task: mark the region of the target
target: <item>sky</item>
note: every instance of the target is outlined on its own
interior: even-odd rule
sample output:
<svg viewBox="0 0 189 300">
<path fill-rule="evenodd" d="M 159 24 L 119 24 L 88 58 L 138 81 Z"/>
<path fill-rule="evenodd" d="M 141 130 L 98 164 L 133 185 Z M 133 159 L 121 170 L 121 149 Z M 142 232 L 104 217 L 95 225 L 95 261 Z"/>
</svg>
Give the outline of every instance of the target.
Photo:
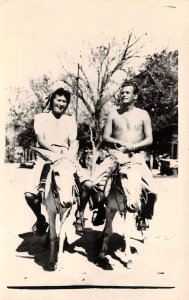
<svg viewBox="0 0 189 300">
<path fill-rule="evenodd" d="M 146 55 L 165 49 L 172 50 L 178 49 L 184 35 L 185 25 L 185 18 L 187 21 L 187 11 L 184 3 L 180 6 L 178 1 L 130 1 L 124 0 L 108 1 L 88 0 L 72 1 L 56 0 L 52 1 L 48 0 L 21 0 L 17 1 L 7 0 L 2 0 L 0 3 L 0 37 L 1 46 L 0 55 L 0 72 L 1 82 L 4 87 L 21 85 L 22 86 L 27 86 L 31 78 L 36 78 L 42 74 L 50 72 L 56 77 L 61 71 L 61 65 L 58 57 L 66 52 L 70 60 L 79 61 L 80 51 L 83 51 L 86 46 L 85 42 L 89 42 L 93 45 L 98 45 L 103 38 L 110 39 L 115 36 L 118 41 L 122 42 L 123 38 L 127 38 L 129 31 L 133 31 L 137 36 L 144 36 L 144 46 L 141 52 L 141 62 Z"/>
</svg>

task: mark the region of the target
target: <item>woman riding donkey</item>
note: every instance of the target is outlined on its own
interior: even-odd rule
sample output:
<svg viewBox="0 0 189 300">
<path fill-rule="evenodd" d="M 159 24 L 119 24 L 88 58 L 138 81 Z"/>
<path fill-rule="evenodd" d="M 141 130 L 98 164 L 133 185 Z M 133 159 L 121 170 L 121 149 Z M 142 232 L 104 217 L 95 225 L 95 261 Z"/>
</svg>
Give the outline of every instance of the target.
<svg viewBox="0 0 189 300">
<path fill-rule="evenodd" d="M 77 126 L 74 118 L 66 114 L 66 111 L 70 102 L 71 97 L 70 92 L 63 89 L 64 88 L 59 88 L 52 93 L 48 98 L 46 106 L 46 112 L 38 114 L 34 117 L 34 129 L 37 137 L 38 145 L 40 148 L 64 155 L 66 155 L 71 147 L 73 154 L 76 160 L 78 144 L 76 139 L 77 137 Z M 44 160 L 38 158 L 35 166 L 33 170 L 32 178 L 30 178 L 30 186 L 25 193 L 25 198 L 27 203 L 34 213 L 37 219 L 36 223 L 33 225 L 32 230 L 36 233 L 40 235 L 44 234 L 48 226 L 45 217 L 41 212 L 41 203 L 43 202 L 46 182 L 47 176 L 49 172 L 50 168 L 50 161 L 46 161 L 44 165 Z M 39 181 L 39 175 L 41 171 L 40 184 Z"/>
</svg>

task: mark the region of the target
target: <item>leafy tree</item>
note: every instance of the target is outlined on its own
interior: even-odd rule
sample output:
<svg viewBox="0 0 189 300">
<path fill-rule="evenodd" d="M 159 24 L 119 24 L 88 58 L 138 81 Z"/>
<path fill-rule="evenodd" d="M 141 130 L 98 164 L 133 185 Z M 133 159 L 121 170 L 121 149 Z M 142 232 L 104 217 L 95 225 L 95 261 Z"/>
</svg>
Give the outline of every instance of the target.
<svg viewBox="0 0 189 300">
<path fill-rule="evenodd" d="M 30 122 L 25 125 L 25 129 L 24 129 L 19 133 L 17 137 L 17 141 L 18 145 L 23 147 L 24 149 L 27 148 L 31 146 L 35 146 L 37 141 L 35 133 L 33 124 L 33 120 L 30 121 Z"/>
<path fill-rule="evenodd" d="M 166 126 L 174 124 L 178 124 L 178 51 L 170 52 L 163 50 L 160 54 L 156 53 L 151 56 L 148 56 L 139 75 L 135 76 L 135 80 L 136 80 L 140 87 L 141 92 L 138 101 L 139 106 L 146 109 L 150 114 L 152 119 L 153 127 L 154 131 L 158 131 L 162 128 Z"/>
<path fill-rule="evenodd" d="M 14 154 L 16 146 L 21 146 L 24 148 L 28 147 L 32 144 L 35 144 L 35 137 L 32 131 L 32 125 L 33 117 L 38 110 L 36 105 L 35 98 L 26 88 L 16 87 L 18 88 L 10 88 L 8 92 L 7 109 L 7 114 L 6 129 L 5 127 L 6 132 L 5 136 L 6 142 L 6 148 L 5 161 L 9 161 L 14 162 Z M 24 136 L 21 138 L 22 134 Z"/>
<path fill-rule="evenodd" d="M 43 108 L 45 104 L 45 98 L 52 92 L 52 88 L 51 88 L 54 82 L 52 80 L 50 75 L 42 75 L 42 76 L 36 79 L 32 79 L 30 82 L 30 86 L 37 100 L 38 111 L 39 110 L 40 112 Z"/>
<path fill-rule="evenodd" d="M 137 82 L 140 88 L 140 93 L 139 98 L 137 102 L 138 106 L 147 110 L 151 116 L 153 128 L 154 136 L 154 149 L 158 149 L 159 153 L 169 152 L 170 145 L 166 142 L 171 140 L 175 134 L 178 135 L 178 128 L 177 130 L 178 122 L 178 50 L 172 51 L 163 50 L 161 53 L 156 53 L 152 55 L 147 57 L 145 62 L 141 69 L 140 73 L 136 76 L 134 76 L 135 81 Z"/>
</svg>

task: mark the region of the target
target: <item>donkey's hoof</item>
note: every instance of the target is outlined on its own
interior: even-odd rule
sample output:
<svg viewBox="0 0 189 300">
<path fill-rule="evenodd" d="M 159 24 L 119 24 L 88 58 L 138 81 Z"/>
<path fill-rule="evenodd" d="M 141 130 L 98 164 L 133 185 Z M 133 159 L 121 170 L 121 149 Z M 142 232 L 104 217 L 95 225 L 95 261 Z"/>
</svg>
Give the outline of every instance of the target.
<svg viewBox="0 0 189 300">
<path fill-rule="evenodd" d="M 56 263 L 49 262 L 45 267 L 45 269 L 44 267 L 45 271 L 55 271 L 56 269 Z"/>
<path fill-rule="evenodd" d="M 132 260 L 128 260 L 126 264 L 126 268 L 128 269 L 132 269 L 133 265 L 133 261 Z"/>
<path fill-rule="evenodd" d="M 110 264 L 108 259 L 104 257 L 105 258 L 98 257 L 96 261 L 95 262 L 96 266 L 100 267 L 105 270 L 113 270 L 112 266 L 110 265 L 112 264 Z"/>
</svg>

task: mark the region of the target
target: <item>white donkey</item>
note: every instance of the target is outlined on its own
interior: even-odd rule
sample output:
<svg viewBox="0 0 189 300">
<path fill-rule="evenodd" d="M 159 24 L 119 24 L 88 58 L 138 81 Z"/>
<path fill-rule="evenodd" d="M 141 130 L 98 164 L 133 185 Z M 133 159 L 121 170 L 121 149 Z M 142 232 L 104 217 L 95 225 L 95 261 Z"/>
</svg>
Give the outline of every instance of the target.
<svg viewBox="0 0 189 300">
<path fill-rule="evenodd" d="M 70 156 L 67 155 L 65 156 L 51 152 L 47 150 L 32 147 L 42 158 L 51 161 L 51 169 L 49 173 L 50 179 L 50 184 L 46 186 L 45 198 L 43 203 L 46 208 L 48 214 L 49 222 L 49 230 L 46 242 L 50 242 L 50 255 L 47 267 L 46 268 L 47 270 L 52 271 L 56 268 L 58 263 L 62 262 L 63 253 L 63 246 L 65 242 L 66 238 L 66 231 L 72 226 L 71 218 L 69 218 L 73 203 L 75 198 L 73 194 L 75 184 L 74 175 L 76 171 L 76 165 Z M 57 257 L 56 246 L 57 235 L 56 224 L 56 218 L 59 214 L 60 221 L 60 225 L 58 237 L 59 239 L 59 248 L 58 255 Z"/>
</svg>

